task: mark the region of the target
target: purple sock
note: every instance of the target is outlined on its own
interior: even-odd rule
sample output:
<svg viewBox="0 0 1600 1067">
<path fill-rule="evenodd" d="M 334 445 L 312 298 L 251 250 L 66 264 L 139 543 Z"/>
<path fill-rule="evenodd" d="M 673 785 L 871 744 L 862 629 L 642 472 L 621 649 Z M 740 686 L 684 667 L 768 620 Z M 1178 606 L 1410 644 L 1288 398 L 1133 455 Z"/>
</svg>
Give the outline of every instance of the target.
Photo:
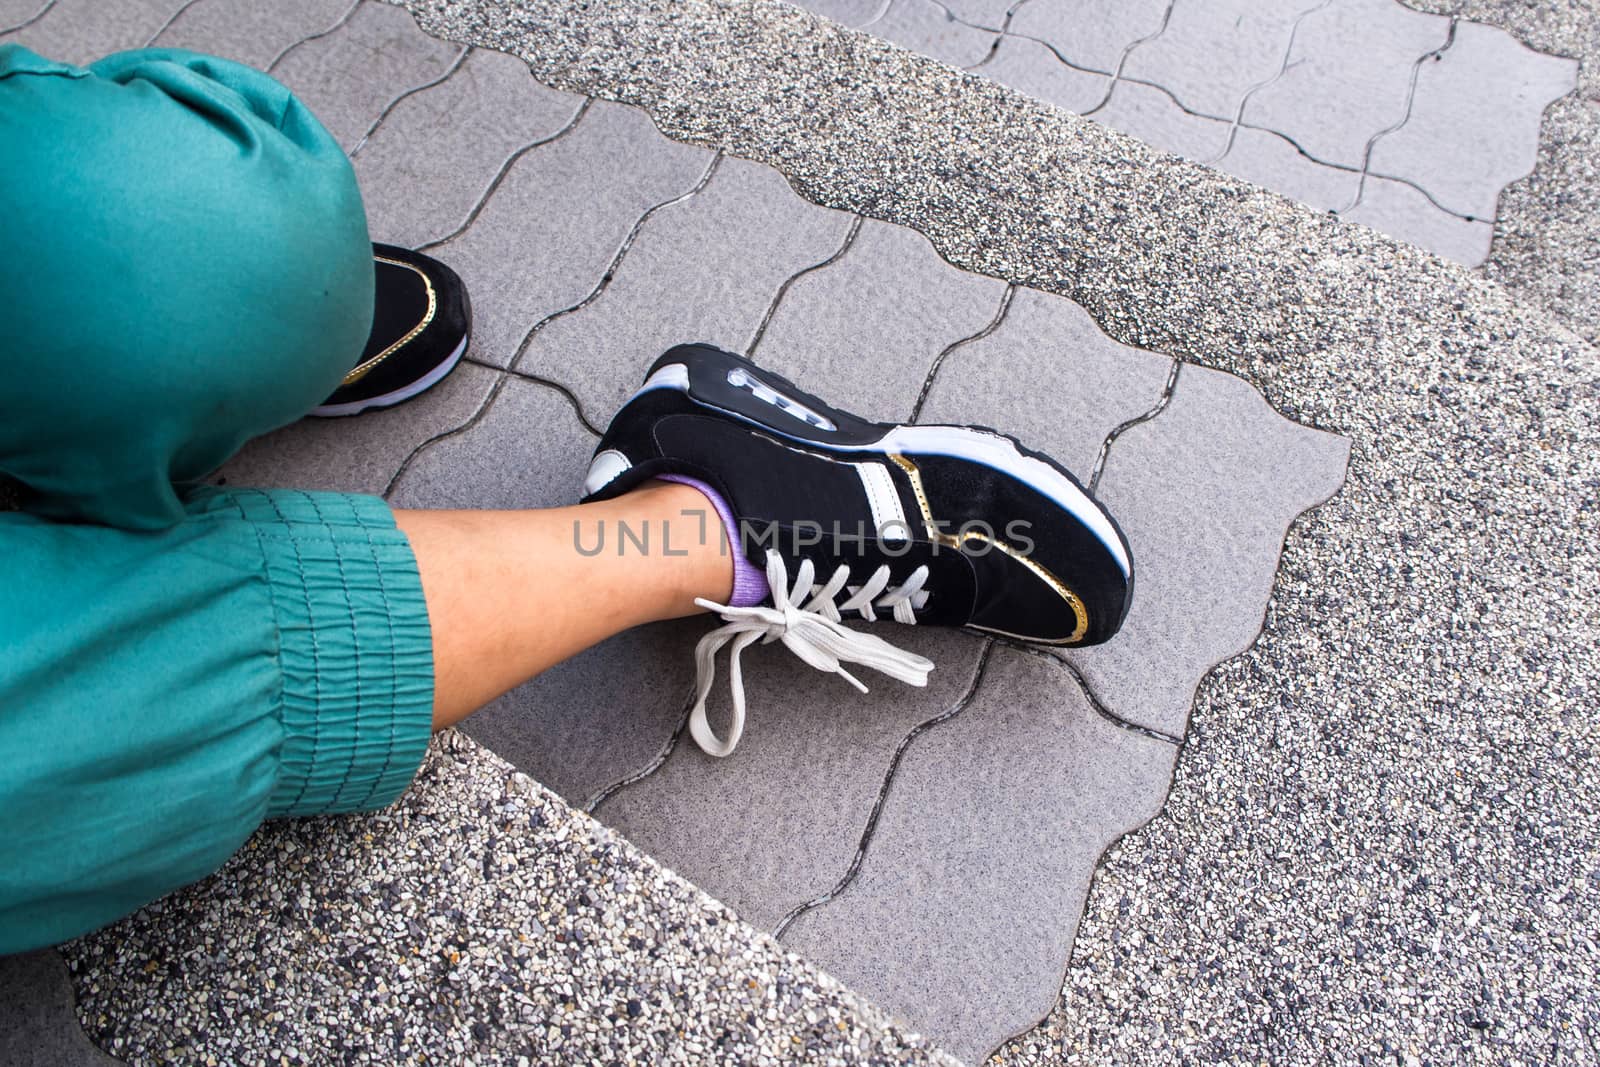
<svg viewBox="0 0 1600 1067">
<path fill-rule="evenodd" d="M 657 475 L 659 480 L 690 486 L 702 493 L 712 505 L 722 521 L 734 561 L 734 583 L 728 606 L 743 607 L 759 605 L 769 597 L 770 589 L 764 573 L 752 565 L 744 556 L 740 548 L 739 528 L 730 508 L 722 496 L 706 483 L 689 477 L 673 474 Z"/>
</svg>

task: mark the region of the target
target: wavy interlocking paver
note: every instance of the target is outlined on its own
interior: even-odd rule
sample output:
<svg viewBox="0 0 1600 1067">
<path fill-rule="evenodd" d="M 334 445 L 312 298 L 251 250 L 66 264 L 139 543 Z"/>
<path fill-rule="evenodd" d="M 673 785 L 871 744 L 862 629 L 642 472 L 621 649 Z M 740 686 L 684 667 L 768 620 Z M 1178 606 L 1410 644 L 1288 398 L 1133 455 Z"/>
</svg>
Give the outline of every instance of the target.
<svg viewBox="0 0 1600 1067">
<path fill-rule="evenodd" d="M 99 0 L 58 0 L 44 15 L 8 40 L 23 45 L 45 57 L 83 66 L 113 52 L 145 46 L 182 6 L 182 0 L 120 0 L 112 5 Z M 29 18 L 31 13 L 25 13 L 17 21 Z"/>
<path fill-rule="evenodd" d="M 1075 113 L 1088 113 L 1103 104 L 1112 86 L 1112 78 L 1107 74 L 1085 70 L 1067 64 L 1048 46 L 1032 38 L 1009 34 L 1000 38 L 992 57 L 974 69 L 980 74 Z"/>
<path fill-rule="evenodd" d="M 295 43 L 332 28 L 351 8 L 353 0 L 277 0 L 269 5 L 256 0 L 199 0 L 187 6 L 155 40 L 157 46 L 183 48 L 223 56 L 263 69 Z"/>
<path fill-rule="evenodd" d="M 1462 263 L 1481 263 L 1488 254 L 1495 232 L 1491 222 L 1467 219 L 1440 209 L 1412 184 L 1369 174 L 1361 182 L 1361 195 L 1358 204 L 1339 212 L 1343 219 L 1364 224 Z"/>
<path fill-rule="evenodd" d="M 945 347 L 979 332 L 996 316 L 1005 283 L 951 267 L 934 250 L 925 237 L 910 229 L 867 219 L 849 248 L 836 262 L 798 278 L 784 296 L 753 354 L 756 362 L 788 378 L 807 391 L 836 398 L 860 415 L 883 422 L 908 420 L 930 367 Z"/>
<path fill-rule="evenodd" d="M 1404 125 L 1380 138 L 1372 149 L 1370 168 L 1373 173 L 1412 181 L 1423 188 L 1446 210 L 1486 221 L 1495 218 L 1500 191 L 1506 184 L 1531 172 L 1537 160 L 1540 118 L 1546 106 L 1575 89 L 1578 62 L 1531 51 L 1502 29 L 1471 22 L 1459 22 L 1449 48 L 1419 68 L 1410 113 Z"/>
<path fill-rule="evenodd" d="M 503 367 L 515 357 L 530 328 L 548 316 L 577 304 L 595 290 L 633 227 L 651 207 L 691 191 L 713 158 L 711 152 L 662 138 L 648 117 L 633 108 L 603 102 L 594 104 L 570 132 L 518 159 L 468 230 L 431 251 L 459 272 L 473 296 L 478 350 L 486 361 Z"/>
<path fill-rule="evenodd" d="M 1154 419 L 1128 429 L 1112 445 L 1097 494 L 1117 518 L 1133 549 L 1138 581 L 1134 604 L 1114 642 L 1067 652 L 1105 707 L 1125 720 L 1174 737 L 1183 736 L 1196 687 L 1212 666 L 1248 648 L 1259 632 L 1287 528 L 1300 513 L 1329 498 L 1343 482 L 1349 451 L 1348 439 L 1302 426 L 1278 415 L 1252 385 L 1231 375 L 1190 365 L 1182 369 L 1168 407 Z"/>
<path fill-rule="evenodd" d="M 907 630 L 887 623 L 877 627 L 882 636 L 935 662 L 926 688 L 910 687 L 861 669 L 857 675 L 872 691 L 863 696 L 838 677 L 820 675 L 779 646 L 754 646 L 743 656 L 749 719 L 739 748 L 725 760 L 709 757 L 685 737 L 660 769 L 601 804 L 595 813 L 663 863 L 734 908 L 743 919 L 771 932 L 791 909 L 828 892 L 846 875 L 900 742 L 919 724 L 947 711 L 966 695 L 974 682 L 983 642 L 977 637 L 947 630 Z M 722 732 L 729 700 L 721 685 L 708 706 L 712 724 Z"/>
<path fill-rule="evenodd" d="M 1087 484 L 1104 440 L 1115 427 L 1150 411 L 1159 401 L 1173 362 L 1168 358 L 1110 340 L 1079 305 L 1055 295 L 1020 287 L 1001 325 L 990 335 L 954 349 L 943 362 L 917 421 L 924 423 L 974 423 L 1000 428 L 1052 456 Z"/>
<path fill-rule="evenodd" d="M 933 0 L 895 0 L 883 16 L 871 22 L 868 29 L 872 34 L 957 67 L 970 67 L 982 61 L 994 47 L 996 34 L 954 19 L 948 11 Z"/>
<path fill-rule="evenodd" d="M 741 352 L 755 334 L 775 294 L 788 277 L 835 252 L 851 226 L 851 215 L 818 207 L 796 196 L 782 175 L 768 167 L 732 158 L 721 160 L 709 182 L 692 197 L 663 209 L 646 221 L 606 290 L 585 308 L 550 323 L 533 339 L 521 366 L 561 382 L 579 396 L 591 421 L 606 421 L 637 386 L 650 362 L 674 344 L 702 340 Z"/>
<path fill-rule="evenodd" d="M 386 4 L 365 0 L 341 27 L 289 51 L 271 72 L 297 95 L 347 151 L 360 142 L 386 105 L 409 89 L 432 81 L 445 73 L 462 49 L 423 34 L 406 11 Z"/>
<path fill-rule="evenodd" d="M 1162 89 L 1136 82 L 1121 80 L 1116 83 L 1106 103 L 1092 116 L 1099 122 L 1129 134 L 1165 151 L 1201 162 L 1213 160 L 1228 151 L 1231 125 L 1228 121 L 1187 113 Z"/>
<path fill-rule="evenodd" d="M 517 151 L 554 135 L 575 118 L 584 98 L 546 88 L 532 79 L 524 62 L 504 53 L 476 49 L 445 82 L 400 101 L 353 158 L 374 239 L 412 247 L 446 237 L 464 223 L 503 166 Z"/>
<path fill-rule="evenodd" d="M 1229 120 L 1236 115 L 1250 89 L 1273 78 L 1282 67 L 1296 20 L 1321 0 L 1263 3 L 1256 0 L 1174 0 L 1166 27 L 1160 35 L 1133 48 L 1121 70 L 1124 77 L 1147 81 L 1166 89 L 1189 110 Z"/>
<path fill-rule="evenodd" d="M 465 730 L 572 803 L 582 805 L 600 790 L 645 766 L 663 748 L 680 721 L 693 674 L 693 645 L 705 627 L 690 621 L 649 627 L 623 634 L 553 668 L 474 715 Z M 577 500 L 595 438 L 580 424 L 570 401 L 550 386 L 509 378 L 481 421 L 461 434 L 425 449 L 399 479 L 390 500 L 397 506 L 435 508 L 528 508 L 567 505 Z"/>
<path fill-rule="evenodd" d="M 1170 0 L 1121 0 L 1109 4 L 1101 0 L 1032 0 L 1017 7 L 1009 27 L 1011 33 L 1046 41 L 1070 61 L 1086 68 L 1107 73 L 1117 73 L 1127 50 L 1137 42 L 1152 36 L 1161 30 Z"/>
<path fill-rule="evenodd" d="M 1003 647 L 994 652 L 972 701 L 958 714 L 914 739 L 898 769 L 858 875 L 837 898 L 798 917 L 783 940 L 903 1018 L 915 1019 L 956 1055 L 974 1063 L 1007 1038 L 1034 1025 L 1057 1001 L 1079 915 L 1098 856 L 1112 840 L 1151 819 L 1161 806 L 1178 749 L 1175 745 L 1121 728 L 1097 714 L 1065 667 L 1047 658 Z"/>
<path fill-rule="evenodd" d="M 496 372 L 465 362 L 438 386 L 396 408 L 366 413 L 359 418 L 305 419 L 248 443 L 217 473 L 231 485 L 276 486 L 356 492 L 383 493 L 416 445 L 464 423 L 484 401 L 498 376 Z"/>
<path fill-rule="evenodd" d="M 1361 170 L 1365 162 L 1368 143 L 1381 132 L 1406 120 L 1412 72 L 1421 57 L 1445 45 L 1449 35 L 1450 19 L 1416 12 L 1392 0 L 1334 0 L 1301 19 L 1283 76 L 1251 95 L 1243 111 L 1243 122 L 1287 135 L 1317 160 Z"/>
<path fill-rule="evenodd" d="M 1361 189 L 1361 176 L 1358 170 L 1324 165 L 1308 158 L 1289 140 L 1277 133 L 1241 125 L 1233 131 L 1233 141 L 1227 152 L 1213 164 L 1225 172 L 1278 192 L 1319 210 L 1343 212 L 1356 202 Z M 1436 246 L 1422 241 L 1414 241 L 1431 248 Z M 1399 231 L 1389 230 L 1400 236 L 1412 239 Z"/>
</svg>

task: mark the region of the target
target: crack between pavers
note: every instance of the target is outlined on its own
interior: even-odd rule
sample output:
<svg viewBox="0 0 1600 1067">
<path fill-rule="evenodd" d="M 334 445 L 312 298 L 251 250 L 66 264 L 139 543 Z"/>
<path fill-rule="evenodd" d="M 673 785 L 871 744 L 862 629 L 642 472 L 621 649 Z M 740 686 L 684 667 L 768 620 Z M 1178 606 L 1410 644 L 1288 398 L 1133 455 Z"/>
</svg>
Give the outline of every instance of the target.
<svg viewBox="0 0 1600 1067">
<path fill-rule="evenodd" d="M 400 93 L 385 105 L 348 154 L 352 160 L 361 152 L 371 138 L 381 127 L 395 108 L 411 97 L 443 84 L 455 74 L 475 49 L 473 45 L 465 45 L 443 73 L 427 81 L 411 87 Z"/>
<path fill-rule="evenodd" d="M 1170 403 L 1176 388 L 1183 361 L 1173 357 L 1171 366 L 1159 397 L 1150 409 L 1115 426 L 1105 437 L 1097 453 L 1087 488 L 1091 494 L 1096 493 L 1113 444 L 1125 431 L 1154 419 L 1164 411 Z"/>
<path fill-rule="evenodd" d="M 571 117 L 557 130 L 546 136 L 524 144 L 507 157 L 468 213 L 465 219 L 453 230 L 441 237 L 430 240 L 418 246 L 416 251 L 427 252 L 451 241 L 460 236 L 473 225 L 513 168 L 525 155 L 535 149 L 551 143 L 567 135 L 578 126 L 595 102 L 593 97 L 583 97 Z"/>
<path fill-rule="evenodd" d="M 998 307 L 992 319 L 977 332 L 953 341 L 938 353 L 926 374 L 908 421 L 914 423 L 918 421 L 937 377 L 947 359 L 956 349 L 981 340 L 991 335 L 1001 326 L 1008 315 L 1015 293 L 1021 287 L 1009 282 L 1002 293 Z"/>
<path fill-rule="evenodd" d="M 1384 138 L 1398 131 L 1408 124 L 1414 107 L 1416 90 L 1423 65 L 1431 60 L 1437 61 L 1454 44 L 1459 20 L 1457 16 L 1450 16 L 1444 43 L 1437 48 L 1423 54 L 1413 62 L 1408 85 L 1404 113 L 1398 121 L 1372 135 L 1364 148 L 1361 172 L 1355 199 L 1340 212 L 1349 211 L 1359 206 L 1364 200 L 1368 176 L 1389 177 L 1386 175 L 1373 175 L 1371 171 L 1371 159 L 1377 145 Z M 1438 208 L 1471 221 L 1484 221 L 1471 216 L 1463 216 L 1440 205 L 1428 191 L 1413 183 L 1407 182 L 1417 188 Z"/>
<path fill-rule="evenodd" d="M 169 29 L 190 9 L 202 0 L 186 0 L 178 9 L 166 19 L 163 23 L 146 41 L 144 47 L 148 48 L 153 47 L 158 39 Z"/>
<path fill-rule="evenodd" d="M 1181 748 L 1183 744 L 1183 738 L 1133 722 L 1113 711 L 1100 697 L 1081 670 L 1060 649 L 1035 646 L 1006 639 L 997 639 L 1000 644 L 1015 651 L 1046 660 L 1065 669 L 1074 679 L 1083 692 L 1087 701 L 1096 714 L 1110 724 L 1120 729 Z M 1227 660 L 1223 660 L 1209 669 L 1207 673 Z"/>
<path fill-rule="evenodd" d="M 57 4 L 59 0 L 48 0 L 35 14 L 12 26 L 0 29 L 0 37 L 12 34 L 27 28 L 37 22 L 50 12 Z"/>
<path fill-rule="evenodd" d="M 650 206 L 633 224 L 596 285 L 581 301 L 544 316 L 530 326 L 486 396 L 465 421 L 450 429 L 433 435 L 418 444 L 409 452 L 385 487 L 382 495 L 387 501 L 419 457 L 438 443 L 465 433 L 481 422 L 498 398 L 509 378 L 529 376 L 520 373 L 520 364 L 536 335 L 550 323 L 587 307 L 609 287 L 618 269 L 645 225 L 659 211 L 692 198 L 705 188 L 718 168 L 724 153 L 715 152 L 703 173 L 689 190 Z M 579 418 L 587 426 L 593 426 L 578 402 Z"/>
<path fill-rule="evenodd" d="M 893 6 L 896 0 L 883 0 L 874 15 L 853 29 L 864 29 L 882 20 L 888 13 Z"/>
<path fill-rule="evenodd" d="M 920 735 L 956 717 L 969 706 L 978 693 L 986 676 L 996 639 L 992 637 L 982 638 L 982 647 L 968 688 L 953 704 L 936 715 L 917 724 L 899 742 L 886 769 L 883 780 L 849 865 L 837 883 L 823 894 L 796 905 L 780 919 L 773 932 L 774 939 L 781 939 L 793 923 L 804 915 L 838 898 L 857 878 L 874 838 L 882 812 L 905 753 Z"/>
<path fill-rule="evenodd" d="M 569 387 L 557 381 L 524 370 L 498 367 L 487 361 L 474 357 L 464 356 L 463 361 L 485 369 L 500 372 L 527 382 L 552 389 L 560 393 L 572 408 L 576 417 L 584 429 L 596 438 L 603 436 L 603 431 L 590 421 L 582 406 L 581 401 Z"/>
<path fill-rule="evenodd" d="M 1104 108 L 1109 102 L 1118 83 L 1124 80 L 1124 71 L 1129 58 L 1135 49 L 1164 35 L 1168 28 L 1176 0 L 1168 0 L 1160 25 L 1153 33 L 1137 39 L 1126 46 L 1118 60 L 1116 69 L 1112 74 L 1104 95 L 1098 104 L 1082 113 L 1084 117 L 1089 117 Z M 1052 51 L 1061 59 L 1060 53 L 1050 46 Z"/>
<path fill-rule="evenodd" d="M 322 30 L 295 41 L 286 47 L 264 68 L 264 72 L 271 75 L 284 60 L 293 52 L 303 45 L 327 36 L 335 32 L 347 24 L 365 0 L 354 0 L 350 7 L 333 24 Z"/>
<path fill-rule="evenodd" d="M 771 322 L 791 287 L 803 277 L 826 268 L 838 262 L 852 247 L 863 224 L 865 218 L 858 214 L 852 216 L 852 220 L 841 246 L 825 259 L 804 267 L 790 275 L 780 286 L 765 312 L 744 352 L 747 358 L 754 360 L 755 354 L 765 336 Z"/>
<path fill-rule="evenodd" d="M 678 724 L 656 755 L 644 766 L 607 786 L 600 788 L 581 808 L 588 815 L 595 816 L 599 807 L 628 788 L 654 775 L 665 765 L 677 748 L 687 730 L 690 716 L 696 700 L 692 685 L 681 710 Z"/>
<path fill-rule="evenodd" d="M 1237 131 L 1243 123 L 1244 112 L 1251 100 L 1256 94 L 1281 80 L 1288 72 L 1302 25 L 1308 18 L 1329 6 L 1333 0 L 1320 0 L 1320 2 L 1301 12 L 1296 16 L 1286 40 L 1278 69 L 1269 77 L 1248 87 L 1241 96 L 1229 122 L 1228 136 L 1223 148 L 1214 158 L 1202 161 L 1208 165 L 1214 165 L 1231 151 L 1235 143 Z M 1167 93 L 1177 103 L 1176 94 Z"/>
</svg>

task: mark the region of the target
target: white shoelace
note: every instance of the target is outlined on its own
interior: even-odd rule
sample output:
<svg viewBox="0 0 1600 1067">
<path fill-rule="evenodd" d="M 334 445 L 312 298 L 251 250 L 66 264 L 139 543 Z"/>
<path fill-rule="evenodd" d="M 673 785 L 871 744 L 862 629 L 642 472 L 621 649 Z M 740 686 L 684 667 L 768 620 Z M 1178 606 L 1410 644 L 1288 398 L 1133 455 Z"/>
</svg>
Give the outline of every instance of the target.
<svg viewBox="0 0 1600 1067">
<path fill-rule="evenodd" d="M 741 654 L 751 643 L 780 641 L 805 663 L 821 671 L 837 673 L 864 694 L 868 688 L 841 665 L 845 663 L 860 664 L 914 686 L 924 686 L 934 664 L 926 658 L 896 647 L 876 636 L 853 630 L 841 624 L 842 612 L 853 611 L 868 621 L 876 620 L 875 609 L 890 609 L 896 621 L 915 625 L 914 611 L 925 604 L 930 594 L 923 589 L 929 570 L 923 565 L 895 589 L 888 589 L 889 567 L 881 565 L 864 585 L 849 586 L 849 567 L 841 564 L 826 583 L 814 585 L 815 569 L 810 560 L 803 561 L 791 588 L 781 555 L 768 551 L 767 576 L 774 606 L 731 607 L 700 597 L 695 603 L 719 614 L 726 624 L 702 637 L 696 648 L 696 701 L 689 720 L 691 734 L 704 752 L 717 757 L 730 755 L 740 740 L 745 720 L 745 696 L 742 681 Z M 706 701 L 716 673 L 715 655 L 730 643 L 731 718 L 727 739 L 718 738 L 707 720 Z M 843 602 L 834 602 L 841 591 L 850 594 Z"/>
</svg>

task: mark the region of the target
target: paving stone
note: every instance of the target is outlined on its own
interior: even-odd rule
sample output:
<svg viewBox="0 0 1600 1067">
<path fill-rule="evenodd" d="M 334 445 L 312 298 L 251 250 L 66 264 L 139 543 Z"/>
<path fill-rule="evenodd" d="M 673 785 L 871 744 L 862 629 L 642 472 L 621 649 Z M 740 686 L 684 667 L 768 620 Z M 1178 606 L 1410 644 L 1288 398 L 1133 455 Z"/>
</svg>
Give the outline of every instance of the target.
<svg viewBox="0 0 1600 1067">
<path fill-rule="evenodd" d="M 743 656 L 748 722 L 738 749 L 726 759 L 711 758 L 686 738 L 659 770 L 601 805 L 596 814 L 658 860 L 730 906 L 746 921 L 771 932 L 791 908 L 831 890 L 848 871 L 898 745 L 917 725 L 954 707 L 971 688 L 984 642 L 977 637 L 957 631 L 855 623 L 936 663 L 926 688 L 910 687 L 864 670 L 857 675 L 871 690 L 861 695 L 836 676 L 818 674 L 779 645 L 751 647 Z M 728 704 L 724 659 L 710 706 L 711 723 L 722 733 Z"/>
<path fill-rule="evenodd" d="M 1101 331 L 1083 308 L 1065 298 L 1022 287 L 1015 294 L 1006 318 L 993 334 L 953 350 L 942 365 L 918 421 L 924 423 L 973 423 L 992 426 L 1013 434 L 1030 447 L 1045 451 L 1087 483 L 1103 440 L 1119 424 L 1151 410 L 1159 400 L 1171 367 L 1170 358 L 1114 342 Z"/>
<path fill-rule="evenodd" d="M 277 0 L 269 5 L 256 0 L 200 0 L 185 9 L 154 42 L 163 47 L 178 47 L 224 56 L 263 70 L 296 42 L 325 31 L 336 24 L 351 8 L 351 0 Z"/>
<path fill-rule="evenodd" d="M 1369 174 L 1364 183 L 1360 203 L 1340 213 L 1345 220 L 1361 223 L 1470 267 L 1477 267 L 1488 257 L 1494 234 L 1494 225 L 1488 222 L 1465 219 L 1440 209 L 1411 184 Z"/>
<path fill-rule="evenodd" d="M 101 0 L 58 0 L 46 14 L 15 36 L 10 43 L 19 43 L 48 58 L 84 66 L 114 52 L 145 46 L 182 5 L 182 0 L 120 0 L 112 4 Z M 35 5 L 32 12 L 25 13 L 19 22 L 37 12 L 39 5 Z"/>
<path fill-rule="evenodd" d="M 122 1063 L 96 1048 L 84 1034 L 74 1008 L 74 994 L 66 966 L 54 948 L 16 955 L 0 956 L 0 1062 L 10 1067 L 109 1067 Z"/>
<path fill-rule="evenodd" d="M 445 238 L 463 224 L 501 169 L 517 150 L 556 134 L 575 116 L 584 98 L 546 88 L 534 80 L 523 60 L 505 53 L 481 49 L 474 51 L 444 83 L 402 100 L 353 157 L 374 239 L 410 247 Z"/>
<path fill-rule="evenodd" d="M 1285 61 L 1295 21 L 1319 0 L 1174 0 L 1165 31 L 1158 37 L 1144 43 L 1128 55 L 1122 74 L 1162 86 L 1189 110 L 1232 120 L 1250 89 L 1276 76 Z"/>
<path fill-rule="evenodd" d="M 1090 112 L 1104 103 L 1112 85 L 1112 78 L 1107 75 L 1080 70 L 1065 63 L 1046 45 L 1030 38 L 1009 34 L 1001 37 L 993 56 L 974 69 L 977 73 L 1039 99 L 1078 114 Z"/>
<path fill-rule="evenodd" d="M 981 62 L 992 50 L 997 35 L 956 20 L 947 10 L 932 0 L 895 0 L 885 14 L 865 28 L 874 35 L 959 68 L 971 67 Z"/>
<path fill-rule="evenodd" d="M 1360 174 L 1355 171 L 1324 165 L 1305 157 L 1289 140 L 1269 131 L 1240 126 L 1235 132 L 1233 143 L 1226 155 L 1214 165 L 1225 172 L 1283 194 L 1318 210 L 1335 211 L 1346 209 L 1355 202 L 1360 188 Z"/>
<path fill-rule="evenodd" d="M 703 619 L 644 627 L 621 635 L 551 669 L 475 714 L 464 726 L 469 734 L 574 804 L 584 805 L 595 793 L 646 766 L 660 752 L 680 722 L 692 690 L 694 645 L 707 626 Z M 511 378 L 479 424 L 422 452 L 399 481 L 391 499 L 397 506 L 435 508 L 537 508 L 569 505 L 577 500 L 595 439 L 579 422 L 569 401 L 552 387 Z"/>
<path fill-rule="evenodd" d="M 797 5 L 822 15 L 846 26 L 858 27 L 870 21 L 883 12 L 890 0 L 795 0 Z"/>
<path fill-rule="evenodd" d="M 1449 27 L 1448 18 L 1419 13 L 1391 0 L 1334 0 L 1326 6 L 1311 12 L 1300 22 L 1283 76 L 1251 95 L 1242 114 L 1244 123 L 1285 134 L 1318 160 L 1361 170 L 1369 140 L 1405 118 L 1413 68 L 1419 58 L 1446 43 Z"/>
<path fill-rule="evenodd" d="M 785 295 L 753 355 L 756 361 L 812 392 L 877 422 L 908 420 L 929 370 L 945 347 L 984 328 L 995 316 L 1006 285 L 998 280 L 961 271 L 948 265 L 921 234 L 907 228 L 867 219 L 847 252 L 832 265 L 798 278 Z"/>
<path fill-rule="evenodd" d="M 801 269 L 825 260 L 839 248 L 851 225 L 851 215 L 814 206 L 797 196 L 779 172 L 761 164 L 725 157 L 706 186 L 694 196 L 661 210 L 645 224 L 605 292 L 582 310 L 552 322 L 533 340 L 522 367 L 563 383 L 579 396 L 591 421 L 601 426 L 638 386 L 649 363 L 676 343 L 704 340 L 735 351 L 744 351 L 783 283 Z"/>
<path fill-rule="evenodd" d="M 45 8 L 50 0 L 0 0 L 0 36 L 4 36 L 17 27 L 39 15 Z"/>
<path fill-rule="evenodd" d="M 1168 0 L 1122 0 L 1112 5 L 1100 0 L 1033 0 L 1017 7 L 1009 28 L 1009 32 L 1049 42 L 1068 61 L 1078 66 L 1108 74 L 1116 74 L 1126 52 L 1134 43 L 1159 32 L 1167 12 Z"/>
<path fill-rule="evenodd" d="M 524 155 L 512 168 L 468 230 L 430 251 L 459 272 L 473 298 L 475 342 L 483 360 L 502 367 L 512 360 L 530 328 L 553 313 L 572 307 L 593 292 L 633 227 L 651 207 L 691 191 L 713 158 L 709 151 L 666 140 L 641 111 L 621 105 L 597 101 L 569 133 Z"/>
<path fill-rule="evenodd" d="M 1494 220 L 1502 187 L 1532 171 L 1536 164 L 1542 115 L 1548 105 L 1576 88 L 1578 62 L 1531 51 L 1503 30 L 1476 22 L 1459 22 L 1451 46 L 1420 69 L 1411 111 L 1405 125 L 1381 138 L 1373 149 L 1370 172 L 1410 180 L 1424 188 L 1447 210 L 1485 220 Z"/>
<path fill-rule="evenodd" d="M 409 89 L 435 79 L 446 71 L 461 48 L 426 36 L 405 9 L 366 0 L 340 29 L 291 50 L 271 73 L 296 93 L 347 151 L 358 143 L 386 105 Z"/>
<path fill-rule="evenodd" d="M 1228 150 L 1230 123 L 1187 113 L 1162 89 L 1121 79 L 1116 83 L 1106 104 L 1092 115 L 1095 120 L 1143 141 L 1161 150 L 1196 161 L 1210 162 Z"/>
<path fill-rule="evenodd" d="M 797 918 L 783 941 L 968 1062 L 978 1062 L 1005 1039 L 1035 1024 L 1055 1004 L 1095 862 L 1108 843 L 1152 818 L 1162 804 L 1177 746 L 1118 727 L 1096 714 L 1064 666 L 1044 657 L 1001 647 L 995 651 L 975 698 L 959 715 L 919 736 L 907 750 L 886 798 L 877 828 L 857 878 L 838 898 Z"/>
<path fill-rule="evenodd" d="M 231 485 L 317 489 L 382 494 L 416 444 L 464 423 L 485 399 L 498 373 L 464 361 L 443 381 L 424 394 L 389 410 L 368 412 L 354 418 L 320 419 L 308 418 L 251 441 L 217 473 Z"/>
<path fill-rule="evenodd" d="M 1196 687 L 1212 666 L 1245 650 L 1259 633 L 1288 525 L 1303 511 L 1330 497 L 1342 485 L 1350 448 L 1346 438 L 1301 426 L 1278 415 L 1251 384 L 1225 373 L 1186 364 L 1169 405 L 1160 415 L 1123 433 L 1113 445 L 1097 492 L 1127 536 L 1136 563 L 1137 593 L 1121 632 L 1108 644 L 1066 652 L 1108 710 L 1130 722 L 1173 736 L 1183 736 Z"/>
</svg>

